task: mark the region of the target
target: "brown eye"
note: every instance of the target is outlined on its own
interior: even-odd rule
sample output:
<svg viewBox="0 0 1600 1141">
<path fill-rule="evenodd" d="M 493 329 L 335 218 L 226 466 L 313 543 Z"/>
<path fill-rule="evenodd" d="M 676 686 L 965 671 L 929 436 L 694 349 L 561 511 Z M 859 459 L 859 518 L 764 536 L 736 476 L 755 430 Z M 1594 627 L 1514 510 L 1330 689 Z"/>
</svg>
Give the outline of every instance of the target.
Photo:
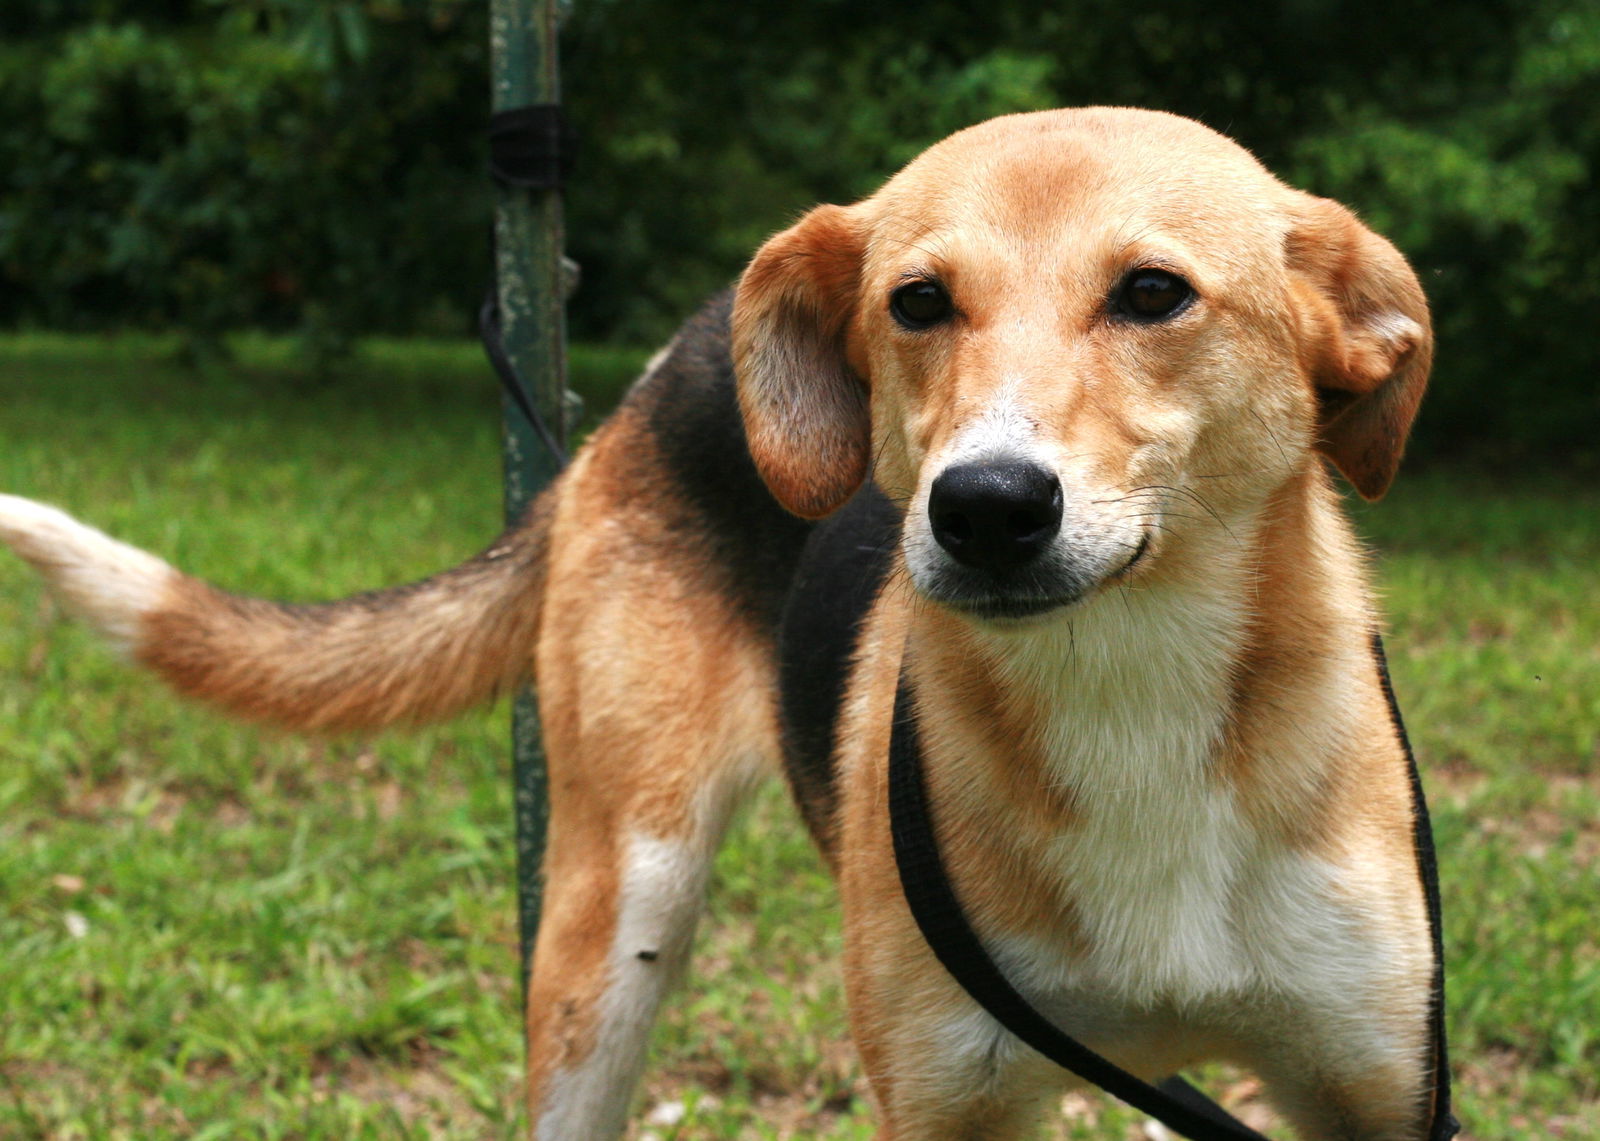
<svg viewBox="0 0 1600 1141">
<path fill-rule="evenodd" d="M 946 320 L 954 310 L 951 299 L 943 287 L 936 282 L 921 279 L 902 286 L 893 292 L 890 299 L 890 312 L 903 327 L 912 330 L 921 330 Z"/>
<path fill-rule="evenodd" d="M 1193 290 L 1184 279 L 1166 271 L 1152 268 L 1142 268 L 1134 271 L 1126 277 L 1116 297 L 1117 308 L 1125 315 L 1144 320 L 1160 319 L 1176 313 L 1194 296 Z"/>
</svg>

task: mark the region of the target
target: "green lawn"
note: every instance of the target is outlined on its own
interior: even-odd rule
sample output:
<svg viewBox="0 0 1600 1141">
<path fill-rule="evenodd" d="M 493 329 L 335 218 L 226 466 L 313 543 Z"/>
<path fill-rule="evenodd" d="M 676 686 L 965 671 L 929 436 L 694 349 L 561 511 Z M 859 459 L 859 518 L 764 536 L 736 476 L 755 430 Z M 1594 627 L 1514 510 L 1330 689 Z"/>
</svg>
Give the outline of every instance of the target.
<svg viewBox="0 0 1600 1141">
<path fill-rule="evenodd" d="M 0 1138 L 514 1138 L 520 1130 L 510 807 L 503 707 L 422 734 L 316 743 L 241 728 L 178 704 L 63 621 L 20 563 L 0 562 Z M 1452 1030 L 1463 1113 L 1473 1139 L 1600 1138 L 1600 871 L 1600 491 L 1547 480 L 1502 481 L 1441 471 L 1405 475 L 1389 501 L 1357 513 L 1378 551 L 1389 606 L 1392 668 L 1433 797 L 1444 880 Z M 322 598 L 424 575 L 476 551 L 498 528 L 496 399 L 477 348 L 393 342 L 368 347 L 336 385 L 297 376 L 283 344 L 243 341 L 237 365 L 196 375 L 170 363 L 171 343 L 146 338 L 74 339 L 39 336 L 0 339 L 0 490 L 47 499 L 224 586 L 284 598 Z M 845 1034 L 832 889 L 776 789 L 748 815 L 725 852 L 692 983 L 663 1021 L 634 1138 L 869 1138 L 871 1121 Z M 645 354 L 579 350 L 573 370 L 585 388 L 612 393 Z M 1123 1136 L 1131 1116 L 1076 1098 L 1054 1137 Z M 1217 1073 L 1231 1099 L 1249 1101 L 1250 1081 Z"/>
</svg>

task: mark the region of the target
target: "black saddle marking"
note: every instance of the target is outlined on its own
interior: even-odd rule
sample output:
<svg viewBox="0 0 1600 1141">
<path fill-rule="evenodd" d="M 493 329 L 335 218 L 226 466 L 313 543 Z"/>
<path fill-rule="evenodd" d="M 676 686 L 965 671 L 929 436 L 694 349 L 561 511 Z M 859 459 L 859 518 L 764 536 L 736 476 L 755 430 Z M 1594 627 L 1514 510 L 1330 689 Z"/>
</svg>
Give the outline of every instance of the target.
<svg viewBox="0 0 1600 1141">
<path fill-rule="evenodd" d="M 654 466 L 640 456 L 640 479 L 664 469 L 670 485 L 654 492 L 679 504 L 675 542 L 681 543 L 693 561 L 715 575 L 718 584 L 765 635 L 774 636 L 789 582 L 812 524 L 789 513 L 770 495 L 750 456 L 738 403 L 730 343 L 731 290 L 712 298 L 683 328 L 659 367 L 629 395 L 627 403 L 640 414 L 657 453 Z"/>
<path fill-rule="evenodd" d="M 831 850 L 836 805 L 834 753 L 840 708 L 864 620 L 887 577 L 901 532 L 901 515 L 878 488 L 869 484 L 833 515 L 816 525 L 802 552 L 783 612 L 778 643 L 785 771 L 807 825 L 824 852 Z"/>
</svg>

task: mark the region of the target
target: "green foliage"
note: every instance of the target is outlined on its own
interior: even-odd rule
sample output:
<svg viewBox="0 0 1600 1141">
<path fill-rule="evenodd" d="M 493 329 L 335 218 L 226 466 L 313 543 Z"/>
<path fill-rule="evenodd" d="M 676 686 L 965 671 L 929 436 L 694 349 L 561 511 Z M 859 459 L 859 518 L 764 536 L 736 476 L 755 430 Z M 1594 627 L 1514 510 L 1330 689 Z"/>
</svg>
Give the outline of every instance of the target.
<svg viewBox="0 0 1600 1141">
<path fill-rule="evenodd" d="M 1600 7 L 1588 0 L 1387 1 L 1299 0 L 1265 6 L 1250 0 L 1134 8 L 1107 0 L 902 8 L 837 0 L 774 6 L 707 0 L 577 0 L 564 40 L 563 82 L 584 143 L 568 202 L 570 244 L 585 273 L 571 313 L 575 335 L 641 344 L 660 339 L 707 293 L 728 283 L 758 242 L 816 201 L 847 201 L 866 193 L 928 142 L 990 115 L 1055 105 L 1119 102 L 1191 114 L 1237 137 L 1289 180 L 1350 203 L 1415 260 L 1433 297 L 1441 341 L 1437 382 L 1422 423 L 1421 446 L 1518 459 L 1550 452 L 1594 454 L 1589 427 L 1600 419 L 1600 340 L 1573 328 L 1572 317 L 1600 306 L 1600 276 L 1582 271 L 1580 253 L 1600 246 L 1591 186 L 1600 158 Z M 181 327 L 204 335 L 245 325 L 298 330 L 329 351 L 357 332 L 464 329 L 487 272 L 486 5 L 478 0 L 15 0 L 0 18 L 0 325 Z"/>
<path fill-rule="evenodd" d="M 1239 138 L 1289 181 L 1349 203 L 1399 244 L 1418 266 L 1435 305 L 1440 341 L 1435 387 L 1420 425 L 1419 448 L 1436 454 L 1465 448 L 1511 461 L 1544 451 L 1594 454 L 1591 425 L 1600 421 L 1600 341 L 1572 331 L 1569 316 L 1600 306 L 1600 278 L 1577 269 L 1575 253 L 1600 246 L 1600 214 L 1590 201 L 1592 172 L 1600 161 L 1600 8 L 1584 0 L 1442 6 L 1419 0 L 1356 4 L 1311 0 L 1267 7 L 1245 0 L 1130 10 L 1109 0 L 1082 0 L 1072 5 L 924 6 L 912 28 L 898 8 L 841 2 L 732 11 L 713 0 L 601 0 L 579 7 L 567 84 L 579 120 L 601 136 L 571 200 L 572 242 L 591 286 L 573 317 L 589 335 L 661 333 L 661 318 L 732 275 L 755 242 L 817 200 L 846 201 L 867 192 L 911 155 L 951 130 L 989 115 L 1044 106 L 1104 103 L 1158 107 L 1199 118 Z"/>
<path fill-rule="evenodd" d="M 1578 252 L 1600 247 L 1600 211 L 1594 210 L 1592 178 L 1600 158 L 1600 8 L 1572 0 L 1548 0 L 1525 8 L 1477 75 L 1441 77 L 1423 85 L 1402 74 L 1381 74 L 1369 87 L 1327 96 L 1329 126 L 1290 145 L 1282 170 L 1288 177 L 1353 203 L 1413 258 L 1431 295 L 1440 342 L 1440 365 L 1423 421 L 1427 440 L 1440 448 L 1459 438 L 1509 459 L 1530 455 L 1531 447 L 1594 455 L 1592 426 L 1600 419 L 1600 390 L 1589 379 L 1600 364 L 1600 341 L 1575 332 L 1570 318 L 1600 306 L 1600 280 L 1581 270 Z"/>
<path fill-rule="evenodd" d="M 476 7 L 463 4 L 310 4 L 281 0 L 257 5 L 202 5 L 169 22 L 151 18 L 149 4 L 102 4 L 96 20 L 43 21 L 0 52 L 0 223 L 0 321 L 29 321 L 65 328 L 180 325 L 202 335 L 247 325 L 307 329 L 317 339 L 366 330 L 464 329 L 461 282 L 486 276 L 485 223 L 488 199 L 477 138 L 460 125 L 481 121 L 484 32 Z"/>
</svg>

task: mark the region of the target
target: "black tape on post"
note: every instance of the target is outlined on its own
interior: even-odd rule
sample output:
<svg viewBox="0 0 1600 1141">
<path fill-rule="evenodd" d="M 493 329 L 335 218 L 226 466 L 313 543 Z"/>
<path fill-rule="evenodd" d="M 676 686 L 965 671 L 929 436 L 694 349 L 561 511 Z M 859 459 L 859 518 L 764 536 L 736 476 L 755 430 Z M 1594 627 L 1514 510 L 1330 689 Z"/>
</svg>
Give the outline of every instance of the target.
<svg viewBox="0 0 1600 1141">
<path fill-rule="evenodd" d="M 491 176 L 500 184 L 529 190 L 562 190 L 570 174 L 577 146 L 576 132 L 566 118 L 559 104 L 538 104 L 499 111 L 491 116 L 489 131 Z"/>
</svg>

